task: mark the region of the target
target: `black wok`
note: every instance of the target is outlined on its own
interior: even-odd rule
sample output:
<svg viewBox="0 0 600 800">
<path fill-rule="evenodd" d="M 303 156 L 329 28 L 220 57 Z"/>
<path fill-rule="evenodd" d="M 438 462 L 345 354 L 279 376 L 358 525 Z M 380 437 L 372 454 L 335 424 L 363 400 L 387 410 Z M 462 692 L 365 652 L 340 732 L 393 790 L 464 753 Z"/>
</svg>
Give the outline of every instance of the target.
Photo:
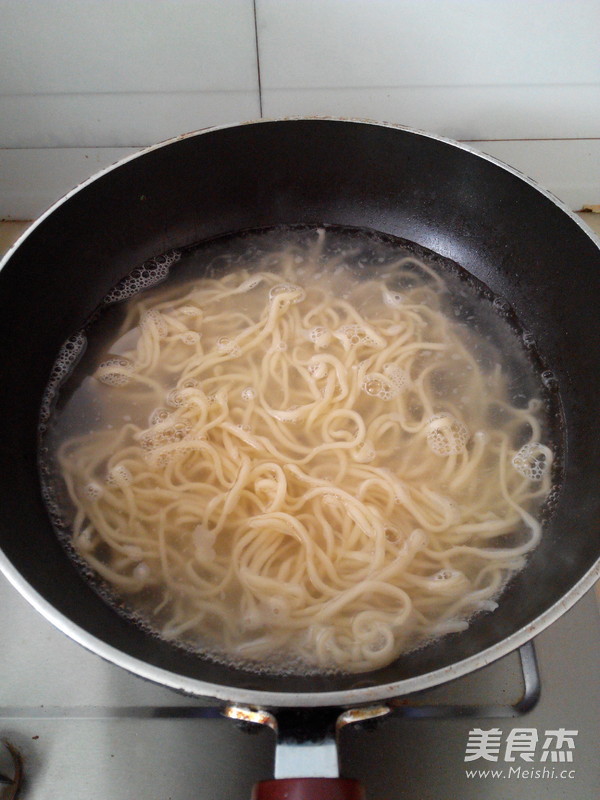
<svg viewBox="0 0 600 800">
<path fill-rule="evenodd" d="M 0 353 L 2 441 L 0 447 L 0 565 L 16 587 L 59 628 L 94 652 L 144 677 L 193 694 L 270 707 L 362 704 L 428 687 L 478 668 L 530 639 L 567 609 L 592 585 L 600 570 L 600 436 L 597 418 L 600 394 L 600 248 L 590 233 L 557 200 L 512 169 L 453 142 L 398 127 L 360 122 L 304 119 L 254 123 L 193 133 L 141 152 L 78 187 L 42 217 L 7 255 L 0 276 Z M 540 355 L 557 380 L 557 407 L 561 408 L 564 464 L 561 493 L 540 545 L 512 582 L 496 612 L 476 618 L 467 632 L 448 636 L 375 672 L 362 676 L 286 677 L 253 674 L 198 658 L 152 637 L 114 613 L 80 575 L 59 544 L 42 501 L 36 460 L 38 411 L 50 368 L 62 343 L 84 323 L 111 287 L 135 266 L 156 255 L 229 232 L 290 223 L 326 223 L 370 228 L 408 240 L 457 262 L 509 302 L 524 328 L 533 333 Z"/>
</svg>

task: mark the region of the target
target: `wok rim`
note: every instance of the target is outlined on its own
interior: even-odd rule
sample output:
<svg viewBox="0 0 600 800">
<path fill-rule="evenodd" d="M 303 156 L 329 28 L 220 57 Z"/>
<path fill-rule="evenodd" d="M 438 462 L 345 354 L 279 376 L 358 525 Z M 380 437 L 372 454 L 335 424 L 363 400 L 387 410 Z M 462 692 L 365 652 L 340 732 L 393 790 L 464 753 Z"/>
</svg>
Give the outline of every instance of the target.
<svg viewBox="0 0 600 800">
<path fill-rule="evenodd" d="M 562 597 L 528 624 L 485 650 L 447 666 L 413 677 L 367 687 L 323 692 L 280 692 L 249 689 L 204 681 L 166 670 L 129 655 L 94 636 L 59 611 L 29 583 L 0 548 L 0 569 L 14 588 L 43 616 L 65 635 L 96 655 L 146 680 L 195 697 L 213 698 L 228 703 L 238 703 L 261 707 L 292 707 L 349 706 L 369 704 L 434 687 L 484 667 L 530 641 L 568 611 L 600 579 L 600 557 Z M 600 250 L 600 238 L 562 201 L 532 178 L 497 158 L 450 138 L 404 125 L 367 119 L 326 116 L 293 116 L 280 118 L 267 118 L 219 125 L 184 133 L 138 150 L 91 175 L 60 198 L 28 226 L 0 260 L 1 271 L 14 253 L 34 230 L 59 207 L 80 191 L 110 172 L 135 159 L 153 151 L 192 137 L 250 125 L 301 121 L 358 124 L 394 129 L 437 141 L 462 150 L 502 168 L 530 186 L 549 200 L 572 219 Z"/>
</svg>

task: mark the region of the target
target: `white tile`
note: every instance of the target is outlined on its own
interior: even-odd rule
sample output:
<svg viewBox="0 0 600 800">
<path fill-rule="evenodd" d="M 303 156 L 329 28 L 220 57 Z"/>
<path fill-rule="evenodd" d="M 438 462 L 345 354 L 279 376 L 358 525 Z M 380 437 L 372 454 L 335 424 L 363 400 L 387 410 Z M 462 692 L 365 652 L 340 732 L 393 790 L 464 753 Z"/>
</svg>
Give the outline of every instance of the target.
<svg viewBox="0 0 600 800">
<path fill-rule="evenodd" d="M 469 86 L 594 83 L 600 81 L 600 60 L 598 56 L 598 31 L 600 27 L 600 4 L 595 0 L 527 0 L 376 0 L 256 0 L 262 86 L 268 89 L 355 87 Z"/>
<path fill-rule="evenodd" d="M 0 49 L 2 64 L 0 71 L 0 94 L 126 92 L 153 91 L 161 92 L 211 90 L 253 90 L 257 82 L 253 0 L 100 0 L 0 0 Z"/>
<path fill-rule="evenodd" d="M 137 148 L 104 148 L 86 149 L 66 148 L 64 149 L 32 149 L 0 150 L 0 219 L 34 219 L 76 185 L 98 171 L 135 152 Z"/>
<path fill-rule="evenodd" d="M 262 96 L 263 115 L 267 117 L 314 115 L 366 118 L 405 125 L 458 139 L 564 138 L 593 138 L 600 132 L 600 86 L 558 87 L 519 86 L 515 87 L 411 87 L 308 89 L 263 89 Z"/>
<path fill-rule="evenodd" d="M 32 0 L 0 0 L 0 147 L 110 147 L 148 144 L 200 127 L 256 118 L 260 111 L 253 0 Z"/>
<path fill-rule="evenodd" d="M 472 147 L 495 157 L 519 170 L 550 191 L 572 209 L 577 210 L 584 206 L 600 204 L 600 139 L 592 140 L 558 141 L 494 141 L 469 143 Z"/>
<path fill-rule="evenodd" d="M 551 2 L 503 0 L 304 0 L 300 2 L 257 0 L 257 19 L 264 115 L 271 117 L 300 114 L 367 117 L 398 122 L 458 138 L 523 138 L 596 137 L 600 131 L 600 2 L 596 0 L 555 0 Z"/>
<path fill-rule="evenodd" d="M 246 121 L 260 117 L 259 95 L 257 91 L 184 92 L 162 93 L 49 94 L 40 96 L 24 95 L 0 97 L 0 146 L 7 148 L 143 146 L 156 143 L 170 137 L 208 126 Z"/>
</svg>

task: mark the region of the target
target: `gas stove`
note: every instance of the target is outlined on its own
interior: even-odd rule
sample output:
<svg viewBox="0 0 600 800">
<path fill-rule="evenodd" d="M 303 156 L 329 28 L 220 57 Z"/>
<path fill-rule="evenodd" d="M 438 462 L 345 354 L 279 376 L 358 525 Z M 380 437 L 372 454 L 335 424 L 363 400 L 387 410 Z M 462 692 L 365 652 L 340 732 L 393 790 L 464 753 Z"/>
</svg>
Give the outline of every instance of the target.
<svg viewBox="0 0 600 800">
<path fill-rule="evenodd" d="M 128 800 L 141 797 L 155 800 L 249 800 L 253 783 L 273 777 L 276 738 L 268 726 L 236 723 L 225 717 L 217 701 L 185 697 L 131 675 L 84 650 L 50 625 L 0 575 L 0 603 L 5 621 L 0 641 L 0 800 L 14 800 L 16 787 L 13 779 L 23 773 L 18 797 L 29 800 Z M 362 780 L 369 800 L 593 800 L 600 791 L 600 762 L 597 749 L 600 738 L 600 620 L 593 590 L 531 644 L 478 671 L 437 688 L 388 702 L 389 714 L 371 722 L 345 725 L 337 736 L 341 775 Z"/>
</svg>

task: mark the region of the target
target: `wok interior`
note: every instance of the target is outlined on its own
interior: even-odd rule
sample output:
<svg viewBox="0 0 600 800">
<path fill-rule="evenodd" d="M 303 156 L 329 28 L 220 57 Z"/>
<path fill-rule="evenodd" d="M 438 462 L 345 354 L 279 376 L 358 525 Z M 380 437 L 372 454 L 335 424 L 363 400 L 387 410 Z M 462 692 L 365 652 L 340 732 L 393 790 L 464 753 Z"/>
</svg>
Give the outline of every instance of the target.
<svg viewBox="0 0 600 800">
<path fill-rule="evenodd" d="M 370 124 L 319 120 L 294 120 L 243 125 L 191 136 L 149 151 L 100 177 L 65 200 L 28 235 L 0 273 L 0 372 L 5 381 L 0 403 L 5 424 L 0 451 L 2 519 L 0 541 L 3 550 L 28 583 L 73 623 L 124 653 L 179 675 L 230 687 L 233 700 L 236 688 L 286 693 L 327 692 L 394 683 L 454 664 L 494 645 L 528 625 L 562 598 L 594 564 L 600 554 L 599 437 L 594 418 L 600 389 L 600 325 L 593 301 L 600 291 L 600 250 L 578 224 L 549 198 L 508 170 L 454 145 L 413 132 Z M 460 264 L 510 302 L 524 328 L 534 334 L 541 356 L 559 380 L 564 442 L 564 480 L 559 500 L 540 545 L 504 593 L 498 611 L 476 617 L 466 632 L 447 636 L 379 670 L 362 676 L 282 677 L 249 673 L 203 660 L 144 633 L 110 609 L 83 580 L 58 543 L 41 499 L 36 458 L 36 429 L 40 400 L 60 344 L 83 324 L 110 288 L 135 266 L 160 253 L 228 233 L 277 225 L 322 223 L 368 228 L 412 241 Z"/>
</svg>

